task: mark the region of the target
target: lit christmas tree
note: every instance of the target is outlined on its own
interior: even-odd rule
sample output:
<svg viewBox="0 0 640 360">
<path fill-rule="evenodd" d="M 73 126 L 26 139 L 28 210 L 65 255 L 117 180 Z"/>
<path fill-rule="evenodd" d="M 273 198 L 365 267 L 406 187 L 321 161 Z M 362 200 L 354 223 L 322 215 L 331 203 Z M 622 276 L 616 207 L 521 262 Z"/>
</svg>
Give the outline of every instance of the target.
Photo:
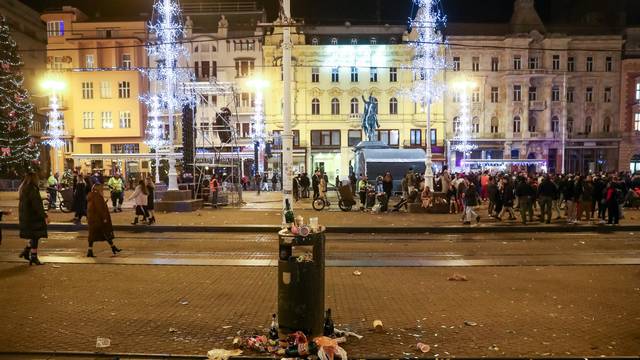
<svg viewBox="0 0 640 360">
<path fill-rule="evenodd" d="M 0 17 L 0 176 L 15 176 L 21 174 L 38 166 L 37 160 L 39 153 L 37 144 L 29 134 L 33 116 L 33 106 L 29 101 L 29 93 L 22 87 L 23 78 L 20 68 L 22 64 L 20 56 L 18 55 L 16 42 L 12 38 L 4 17 Z"/>
<path fill-rule="evenodd" d="M 174 119 L 182 112 L 183 106 L 194 101 L 184 90 L 182 84 L 189 82 L 193 79 L 193 75 L 187 64 L 189 53 L 183 43 L 185 35 L 181 11 L 178 1 L 172 0 L 155 0 L 152 20 L 148 26 L 149 32 L 155 36 L 151 43 L 147 46 L 148 53 L 151 59 L 156 62 L 146 72 L 152 82 L 151 93 L 141 98 L 149 107 L 149 120 L 147 126 L 147 144 L 157 152 L 174 152 L 173 142 L 174 134 Z M 175 168 L 175 159 L 169 159 L 169 190 L 177 190 L 177 184 Z M 168 119 L 169 134 L 164 134 L 164 116 Z"/>
<path fill-rule="evenodd" d="M 448 67 L 445 51 L 447 46 L 443 46 L 443 38 L 439 28 L 445 25 L 446 20 L 437 7 L 438 0 L 414 0 L 418 6 L 418 10 L 414 19 L 409 23 L 416 38 L 409 44 L 416 51 L 412 66 L 414 81 L 414 85 L 411 92 L 412 99 L 422 107 L 426 114 L 426 130 L 425 137 L 426 141 L 425 182 L 433 190 L 432 154 L 431 149 L 431 104 L 440 99 L 445 88 L 442 72 Z"/>
</svg>

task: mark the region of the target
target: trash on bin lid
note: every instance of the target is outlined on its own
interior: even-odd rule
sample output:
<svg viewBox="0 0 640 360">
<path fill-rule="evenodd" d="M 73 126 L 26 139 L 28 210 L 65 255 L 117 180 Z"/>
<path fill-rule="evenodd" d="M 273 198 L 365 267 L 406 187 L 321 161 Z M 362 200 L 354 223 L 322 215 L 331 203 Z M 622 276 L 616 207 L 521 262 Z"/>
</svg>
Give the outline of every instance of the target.
<svg viewBox="0 0 640 360">
<path fill-rule="evenodd" d="M 189 303 L 189 301 L 185 300 L 181 300 L 179 303 L 182 305 L 188 305 Z"/>
<path fill-rule="evenodd" d="M 355 270 L 353 273 L 353 275 L 357 276 L 361 276 L 362 274 L 362 272 L 358 270 Z"/>
<path fill-rule="evenodd" d="M 96 344 L 96 348 L 105 348 L 110 346 L 111 344 L 111 342 L 109 338 L 107 338 L 97 337 Z"/>
<path fill-rule="evenodd" d="M 383 330 L 383 324 L 381 320 L 374 320 L 373 323 L 373 329 L 377 332 L 382 332 Z"/>
<path fill-rule="evenodd" d="M 236 349 L 232 350 L 218 349 L 213 349 L 209 351 L 208 350 L 207 356 L 209 360 L 226 360 L 233 356 L 237 356 L 242 354 L 242 350 Z"/>
<path fill-rule="evenodd" d="M 464 324 L 468 326 L 477 326 L 478 324 L 476 322 L 470 321 L 464 321 Z"/>
<path fill-rule="evenodd" d="M 458 274 L 454 274 L 447 279 L 450 281 L 468 281 L 467 277 L 464 275 Z"/>
</svg>

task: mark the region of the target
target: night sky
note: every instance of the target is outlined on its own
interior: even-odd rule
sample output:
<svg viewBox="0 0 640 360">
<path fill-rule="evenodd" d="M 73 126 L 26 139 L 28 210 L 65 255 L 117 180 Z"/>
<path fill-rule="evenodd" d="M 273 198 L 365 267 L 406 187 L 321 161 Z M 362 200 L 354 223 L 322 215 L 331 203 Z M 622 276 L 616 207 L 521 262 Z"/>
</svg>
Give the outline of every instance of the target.
<svg viewBox="0 0 640 360">
<path fill-rule="evenodd" d="M 304 18 L 307 23 L 340 24 L 349 21 L 354 24 L 360 23 L 405 24 L 411 13 L 413 5 L 411 0 L 292 0 L 292 10 L 294 17 Z M 536 8 L 545 23 L 569 23 L 580 24 L 580 14 L 597 11 L 605 13 L 605 19 L 618 19 L 617 12 L 626 11 L 628 24 L 640 24 L 640 0 L 536 0 Z M 91 16 L 97 13 L 104 17 L 135 16 L 141 13 L 150 13 L 153 0 L 22 0 L 39 12 L 51 8 L 58 8 L 64 5 L 76 6 Z M 442 0 L 442 6 L 450 22 L 507 22 L 511 15 L 514 0 Z M 278 0 L 257 0 L 258 6 L 266 8 L 270 21 L 275 17 Z M 197 2 L 207 2 L 207 0 L 182 0 Z"/>
</svg>

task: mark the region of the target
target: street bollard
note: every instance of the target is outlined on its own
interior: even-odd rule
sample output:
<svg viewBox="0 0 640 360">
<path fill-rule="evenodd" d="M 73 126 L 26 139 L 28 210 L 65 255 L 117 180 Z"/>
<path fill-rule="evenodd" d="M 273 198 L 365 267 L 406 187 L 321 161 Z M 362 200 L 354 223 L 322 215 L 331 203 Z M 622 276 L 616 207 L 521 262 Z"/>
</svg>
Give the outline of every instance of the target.
<svg viewBox="0 0 640 360">
<path fill-rule="evenodd" d="M 296 331 L 302 331 L 308 336 L 313 337 L 322 335 L 324 322 L 324 306 L 325 228 L 320 226 L 318 230 L 306 236 L 294 235 L 286 230 L 280 230 L 279 236 L 278 289 L 278 307 L 279 329 L 281 338 Z"/>
</svg>

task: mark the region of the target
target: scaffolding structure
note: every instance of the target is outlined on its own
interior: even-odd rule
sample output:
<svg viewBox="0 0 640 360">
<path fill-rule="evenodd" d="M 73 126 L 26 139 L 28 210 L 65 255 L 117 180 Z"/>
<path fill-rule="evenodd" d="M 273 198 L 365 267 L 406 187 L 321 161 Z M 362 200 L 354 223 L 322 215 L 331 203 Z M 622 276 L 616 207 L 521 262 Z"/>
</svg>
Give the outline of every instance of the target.
<svg viewBox="0 0 640 360">
<path fill-rule="evenodd" d="M 194 135 L 193 148 L 193 164 L 188 164 L 193 166 L 194 172 L 195 194 L 200 194 L 206 175 L 207 168 L 213 168 L 214 174 L 217 168 L 226 168 L 231 170 L 227 173 L 223 173 L 222 183 L 224 192 L 228 197 L 228 204 L 239 207 L 242 203 L 241 171 L 240 167 L 242 163 L 240 153 L 240 148 L 237 141 L 238 135 L 236 128 L 231 120 L 234 115 L 235 119 L 239 123 L 238 113 L 237 92 L 232 82 L 218 82 L 215 78 L 209 81 L 197 81 L 183 84 L 183 90 L 191 94 L 195 100 L 192 109 L 193 126 L 192 130 Z M 231 102 L 216 110 L 215 121 L 209 124 L 206 128 L 198 126 L 196 119 L 197 105 L 206 103 L 210 96 L 231 96 Z M 225 116 L 225 109 L 234 109 L 230 116 Z"/>
</svg>

